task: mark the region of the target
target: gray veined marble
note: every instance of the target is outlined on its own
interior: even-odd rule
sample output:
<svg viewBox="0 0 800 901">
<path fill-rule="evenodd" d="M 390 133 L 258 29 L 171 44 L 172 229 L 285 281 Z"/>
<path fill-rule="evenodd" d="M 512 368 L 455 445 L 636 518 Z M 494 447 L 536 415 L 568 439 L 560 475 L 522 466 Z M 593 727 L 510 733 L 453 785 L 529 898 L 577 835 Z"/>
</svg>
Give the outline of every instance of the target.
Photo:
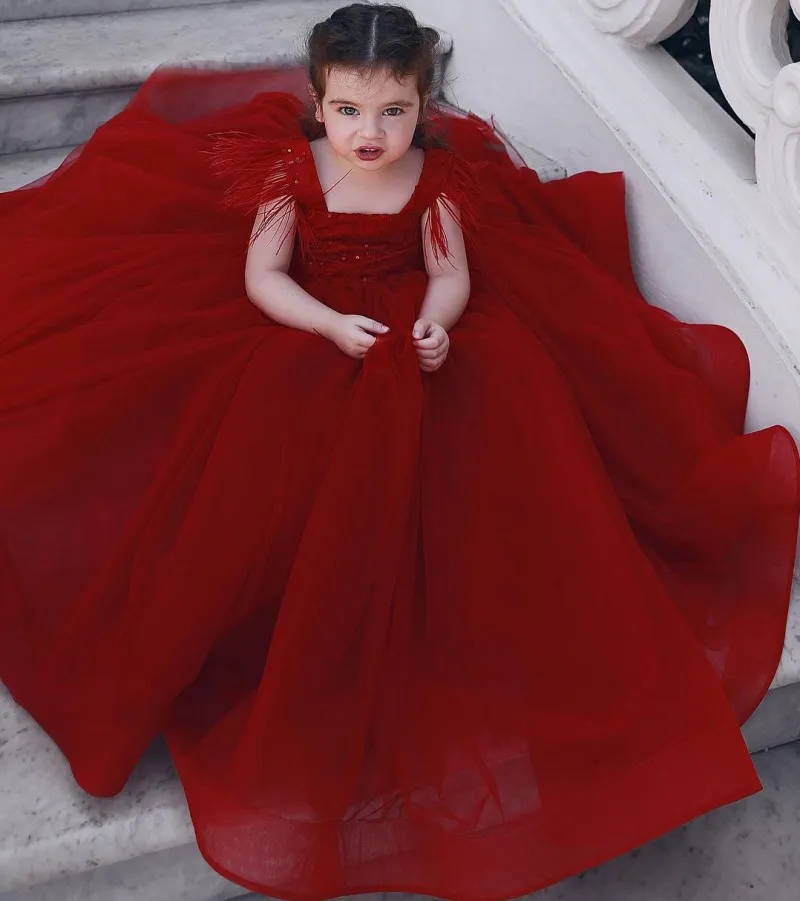
<svg viewBox="0 0 800 901">
<path fill-rule="evenodd" d="M 114 90 L 79 93 L 50 94 L 38 97 L 0 101 L 0 161 L 3 154 L 13 154 L 71 146 L 85 142 L 101 124 L 122 110 L 134 93 L 134 88 L 125 89 L 119 88 Z"/>
<path fill-rule="evenodd" d="M 767 696 L 744 727 L 744 734 L 751 752 L 777 746 L 800 738 L 800 584 L 794 583 L 782 654 L 778 669 Z"/>
<path fill-rule="evenodd" d="M 77 16 L 5 23 L 0 42 L 0 155 L 69 146 L 84 142 L 101 125 L 124 106 L 134 91 L 159 65 L 187 63 L 237 67 L 266 63 L 278 66 L 300 59 L 306 29 L 341 4 L 336 0 L 243 0 L 239 2 L 151 9 L 119 15 Z M 446 56 L 451 46 L 449 38 L 444 39 L 441 53 Z"/>
<path fill-rule="evenodd" d="M 796 579 L 793 587 L 783 651 L 777 672 L 772 687 L 777 688 L 800 683 L 800 583 Z"/>
<path fill-rule="evenodd" d="M 0 901 L 228 901 L 242 896 L 244 890 L 222 878 L 205 863 L 194 844 L 188 844 L 176 848 L 121 862 L 117 864 L 88 869 L 83 873 L 0 895 Z"/>
<path fill-rule="evenodd" d="M 800 739 L 800 683 L 796 682 L 779 687 L 772 687 L 762 703 L 745 725 L 743 729 L 744 737 L 751 752 L 772 748 Z"/>
<path fill-rule="evenodd" d="M 4 689 L 0 688 L 0 898 L 6 901 L 2 893 L 74 875 L 193 843 L 193 834 L 183 794 L 163 747 L 155 746 L 144 757 L 124 792 L 111 799 L 91 799 L 74 783 L 68 765 L 56 747 L 27 714 L 17 707 Z"/>
<path fill-rule="evenodd" d="M 163 8 L 204 5 L 237 2 L 237 0 L 0 0 L 0 22 L 96 14 L 105 14 Z"/>
<path fill-rule="evenodd" d="M 19 154 L 0 156 L 0 192 L 12 190 L 35 182 L 55 170 L 70 153 L 71 148 L 60 148 L 60 149 L 37 151 Z"/>
</svg>

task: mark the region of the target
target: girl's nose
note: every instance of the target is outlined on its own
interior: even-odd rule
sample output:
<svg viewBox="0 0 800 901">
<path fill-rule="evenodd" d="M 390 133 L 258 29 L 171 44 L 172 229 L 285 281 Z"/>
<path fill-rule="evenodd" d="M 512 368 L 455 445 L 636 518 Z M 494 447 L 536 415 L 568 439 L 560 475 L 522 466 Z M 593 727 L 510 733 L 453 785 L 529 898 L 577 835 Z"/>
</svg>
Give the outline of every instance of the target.
<svg viewBox="0 0 800 901">
<path fill-rule="evenodd" d="M 359 135 L 364 138 L 377 138 L 383 136 L 383 129 L 382 124 L 379 118 L 370 116 L 362 116 L 360 122 Z"/>
</svg>

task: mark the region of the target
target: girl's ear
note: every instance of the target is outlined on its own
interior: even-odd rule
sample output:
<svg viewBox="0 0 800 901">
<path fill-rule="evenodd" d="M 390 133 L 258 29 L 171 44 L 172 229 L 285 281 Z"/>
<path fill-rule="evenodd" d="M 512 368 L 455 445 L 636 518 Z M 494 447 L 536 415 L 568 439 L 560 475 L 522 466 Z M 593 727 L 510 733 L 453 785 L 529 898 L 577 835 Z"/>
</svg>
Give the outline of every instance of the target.
<svg viewBox="0 0 800 901">
<path fill-rule="evenodd" d="M 321 103 L 321 99 L 311 83 L 308 83 L 308 90 L 311 101 L 314 107 L 314 111 L 316 122 L 323 123 L 323 117 Z"/>
</svg>

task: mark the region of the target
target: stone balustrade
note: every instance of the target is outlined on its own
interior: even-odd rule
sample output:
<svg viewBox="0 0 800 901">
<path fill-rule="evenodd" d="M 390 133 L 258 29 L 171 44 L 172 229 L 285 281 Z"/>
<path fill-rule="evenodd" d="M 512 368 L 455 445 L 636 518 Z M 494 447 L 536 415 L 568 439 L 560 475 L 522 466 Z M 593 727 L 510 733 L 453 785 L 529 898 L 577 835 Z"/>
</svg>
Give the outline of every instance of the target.
<svg viewBox="0 0 800 901">
<path fill-rule="evenodd" d="M 795 234 L 800 233 L 800 63 L 792 62 L 787 35 L 787 21 L 792 12 L 800 14 L 800 0 L 758 0 L 711 0 L 709 24 L 713 62 L 721 89 L 732 110 L 754 135 L 755 174 L 759 192 L 785 228 Z M 647 46 L 660 42 L 680 29 L 694 13 L 698 0 L 579 0 L 584 13 L 599 30 L 639 46 Z"/>
</svg>

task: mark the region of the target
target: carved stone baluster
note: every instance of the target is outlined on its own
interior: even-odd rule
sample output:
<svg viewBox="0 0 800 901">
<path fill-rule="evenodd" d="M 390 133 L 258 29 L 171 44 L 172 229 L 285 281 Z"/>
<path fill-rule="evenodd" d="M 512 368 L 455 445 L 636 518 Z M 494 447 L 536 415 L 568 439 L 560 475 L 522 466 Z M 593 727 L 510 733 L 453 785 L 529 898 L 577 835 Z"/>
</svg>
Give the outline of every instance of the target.
<svg viewBox="0 0 800 901">
<path fill-rule="evenodd" d="M 791 63 L 786 32 L 790 0 L 712 0 L 709 27 L 713 62 L 720 85 L 730 105 L 753 132 L 757 133 L 772 112 L 772 98 L 774 82 L 782 68 Z"/>
<path fill-rule="evenodd" d="M 635 44 L 648 45 L 657 43 L 679 30 L 691 17 L 697 5 L 698 0 L 579 0 L 589 18 L 600 31 L 622 37 Z"/>
<path fill-rule="evenodd" d="M 795 231 L 800 230 L 800 65 L 792 63 L 787 40 L 786 29 L 790 9 L 789 0 L 711 0 L 710 33 L 713 60 L 720 85 L 730 105 L 755 135 L 756 177 L 760 193 L 788 227 Z M 800 0 L 791 0 L 794 11 L 800 10 Z"/>
</svg>

